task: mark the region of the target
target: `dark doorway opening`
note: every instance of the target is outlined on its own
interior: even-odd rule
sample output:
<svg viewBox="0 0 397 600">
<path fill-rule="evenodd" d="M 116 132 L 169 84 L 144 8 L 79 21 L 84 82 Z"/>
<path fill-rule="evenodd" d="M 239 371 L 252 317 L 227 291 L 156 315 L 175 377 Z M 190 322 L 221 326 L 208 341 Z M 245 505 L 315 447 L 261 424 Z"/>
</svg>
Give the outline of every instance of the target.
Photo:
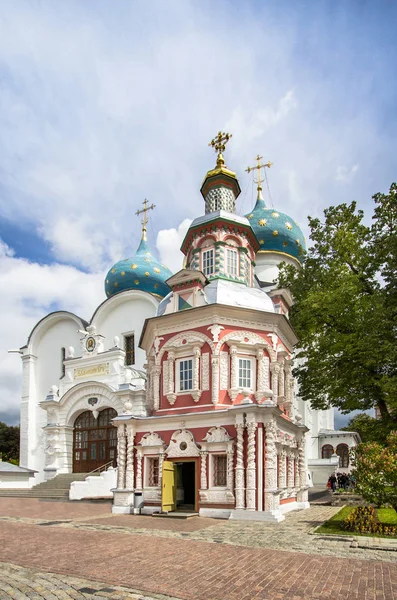
<svg viewBox="0 0 397 600">
<path fill-rule="evenodd" d="M 177 471 L 177 509 L 188 510 L 195 510 L 196 490 L 196 482 L 195 461 L 187 462 L 176 463 Z"/>
</svg>

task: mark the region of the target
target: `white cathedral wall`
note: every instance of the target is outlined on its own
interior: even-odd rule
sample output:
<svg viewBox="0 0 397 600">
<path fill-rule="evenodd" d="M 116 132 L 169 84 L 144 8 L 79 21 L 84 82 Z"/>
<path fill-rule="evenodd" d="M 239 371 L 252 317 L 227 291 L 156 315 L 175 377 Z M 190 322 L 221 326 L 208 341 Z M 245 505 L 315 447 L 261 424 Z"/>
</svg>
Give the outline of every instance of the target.
<svg viewBox="0 0 397 600">
<path fill-rule="evenodd" d="M 273 283 L 278 278 L 279 272 L 279 266 L 281 262 L 285 262 L 296 267 L 297 267 L 297 260 L 285 254 L 274 252 L 260 252 L 256 254 L 255 261 L 256 261 L 255 274 L 261 282 L 268 283 Z"/>
</svg>

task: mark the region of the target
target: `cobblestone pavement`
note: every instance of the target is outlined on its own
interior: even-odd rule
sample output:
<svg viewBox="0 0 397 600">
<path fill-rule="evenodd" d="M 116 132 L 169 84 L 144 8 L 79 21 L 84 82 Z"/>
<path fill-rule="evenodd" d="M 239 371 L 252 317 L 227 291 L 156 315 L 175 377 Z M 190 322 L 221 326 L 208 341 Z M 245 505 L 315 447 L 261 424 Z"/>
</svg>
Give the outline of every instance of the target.
<svg viewBox="0 0 397 600">
<path fill-rule="evenodd" d="M 124 515 L 111 515 L 109 505 L 74 504 L 61 502 L 43 503 L 34 499 L 0 499 L 0 560 L 39 571 L 36 576 L 62 581 L 62 577 L 47 573 L 60 573 L 79 578 L 79 586 L 71 585 L 81 596 L 63 595 L 61 589 L 56 593 L 48 587 L 48 594 L 25 596 L 15 586 L 14 595 L 3 596 L 18 599 L 29 598 L 51 600 L 84 597 L 81 587 L 95 590 L 86 597 L 139 598 L 144 594 L 165 594 L 185 600 L 246 600 L 256 598 L 271 600 L 397 600 L 397 552 L 351 547 L 350 542 L 329 540 L 322 535 L 309 535 L 313 528 L 337 512 L 336 507 L 316 506 L 308 510 L 288 514 L 281 524 L 233 521 L 215 521 L 211 519 L 195 518 L 183 520 Z M 132 589 L 118 593 L 131 595 L 106 596 L 106 592 L 96 592 L 105 587 L 114 589 L 115 585 Z M 86 580 L 105 583 L 87 584 Z"/>
<path fill-rule="evenodd" d="M 118 586 L 112 586 L 95 581 L 57 574 L 40 572 L 39 571 L 5 563 L 0 563 L 0 600 L 71 600 L 82 600 L 86 599 L 97 600 L 179 600 L 174 597 L 161 595 L 149 596 L 136 590 Z"/>
</svg>

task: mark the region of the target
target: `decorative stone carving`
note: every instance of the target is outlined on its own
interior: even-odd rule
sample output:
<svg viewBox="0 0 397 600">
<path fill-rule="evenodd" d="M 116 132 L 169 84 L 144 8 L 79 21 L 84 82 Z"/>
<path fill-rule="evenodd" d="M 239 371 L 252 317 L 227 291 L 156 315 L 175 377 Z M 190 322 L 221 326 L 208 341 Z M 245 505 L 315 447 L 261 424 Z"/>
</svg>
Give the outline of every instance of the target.
<svg viewBox="0 0 397 600">
<path fill-rule="evenodd" d="M 236 509 L 245 509 L 244 496 L 244 470 L 243 449 L 244 417 L 241 415 L 237 415 L 235 427 L 236 427 L 237 437 L 236 453 L 235 484 Z"/>
<path fill-rule="evenodd" d="M 306 488 L 306 475 L 305 452 L 305 437 L 302 437 L 298 442 L 297 447 L 298 445 L 298 466 L 300 485 L 301 488 Z"/>
<path fill-rule="evenodd" d="M 227 487 L 229 491 L 233 494 L 234 486 L 234 451 L 233 446 L 231 443 L 228 447 L 227 452 Z"/>
<path fill-rule="evenodd" d="M 255 510 L 256 506 L 255 500 L 256 494 L 256 444 L 255 437 L 257 424 L 252 416 L 252 420 L 249 420 L 246 425 L 248 434 L 247 466 L 247 471 L 246 476 L 247 480 L 246 495 L 246 510 Z"/>
<path fill-rule="evenodd" d="M 278 381 L 280 370 L 280 364 L 276 362 L 272 362 L 270 365 L 270 369 L 272 373 L 272 400 L 275 405 L 277 405 L 278 397 Z"/>
<path fill-rule="evenodd" d="M 119 348 L 120 346 L 120 340 L 119 336 L 115 335 L 117 336 L 114 336 L 113 341 L 113 347 L 115 348 Z"/>
<path fill-rule="evenodd" d="M 162 448 L 161 448 L 159 452 L 159 483 L 160 491 L 162 488 L 162 473 L 164 456 L 164 452 Z"/>
<path fill-rule="evenodd" d="M 219 357 L 213 355 L 211 359 L 212 367 L 212 402 L 215 406 L 219 401 Z"/>
<path fill-rule="evenodd" d="M 194 402 L 198 402 L 201 396 L 201 391 L 199 388 L 199 383 L 200 363 L 201 351 L 200 347 L 195 346 L 193 350 L 194 356 L 193 380 L 193 386 L 192 395 Z"/>
<path fill-rule="evenodd" d="M 288 461 L 287 476 L 287 489 L 291 489 L 295 486 L 294 475 L 295 453 L 292 449 L 287 454 Z"/>
<path fill-rule="evenodd" d="M 175 388 L 174 375 L 174 365 L 175 357 L 174 352 L 168 350 L 168 357 L 167 361 L 168 365 L 168 390 L 166 395 L 169 402 L 172 406 L 175 402 L 176 398 Z"/>
<path fill-rule="evenodd" d="M 286 455 L 287 457 L 286 450 L 282 449 L 279 454 L 279 488 L 283 489 L 286 488 Z"/>
<path fill-rule="evenodd" d="M 203 441 L 212 442 L 228 442 L 232 439 L 231 438 L 228 433 L 224 427 L 214 427 L 210 428 L 206 435 L 203 439 Z"/>
<path fill-rule="evenodd" d="M 156 365 L 153 369 L 153 394 L 154 410 L 158 410 L 159 409 L 160 401 L 160 379 L 161 367 L 157 366 Z"/>
<path fill-rule="evenodd" d="M 143 452 L 143 448 L 138 448 L 137 451 L 137 463 L 136 484 L 136 491 L 142 491 L 143 486 L 142 479 L 142 464 Z"/>
<path fill-rule="evenodd" d="M 126 443 L 125 424 L 120 424 L 122 425 L 118 425 L 117 432 L 118 443 L 117 460 L 118 465 L 117 482 L 117 489 L 125 489 L 126 465 Z"/>
<path fill-rule="evenodd" d="M 204 451 L 200 451 L 201 463 L 201 477 L 200 486 L 202 490 L 206 490 L 208 486 L 207 483 L 207 460 L 208 452 Z"/>
<path fill-rule="evenodd" d="M 161 342 L 164 338 L 162 337 L 156 337 L 153 343 L 154 350 L 156 356 L 158 353 L 160 348 Z"/>
<path fill-rule="evenodd" d="M 220 390 L 227 390 L 229 386 L 229 353 L 226 351 L 220 351 Z"/>
<path fill-rule="evenodd" d="M 163 394 L 166 395 L 169 393 L 169 375 L 168 373 L 169 365 L 168 361 L 164 361 L 162 365 L 162 382 Z"/>
<path fill-rule="evenodd" d="M 217 324 L 214 324 L 209 327 L 206 329 L 210 331 L 213 337 L 213 340 L 216 344 L 219 340 L 219 336 L 222 330 L 224 330 L 224 327 Z"/>
<path fill-rule="evenodd" d="M 126 472 L 125 485 L 127 489 L 134 489 L 134 441 L 135 433 L 131 425 L 126 425 L 127 433 L 127 451 Z"/>
<path fill-rule="evenodd" d="M 203 391 L 205 391 L 209 390 L 209 377 L 210 373 L 209 364 L 209 360 L 210 356 L 208 352 L 202 354 L 201 359 L 201 379 L 202 383 L 201 386 Z"/>
<path fill-rule="evenodd" d="M 239 392 L 238 385 L 238 365 L 237 350 L 236 346 L 230 346 L 231 368 L 231 380 L 230 384 L 231 386 L 228 392 L 231 399 L 233 401 L 236 399 Z"/>
<path fill-rule="evenodd" d="M 182 457 L 199 456 L 200 449 L 196 444 L 193 434 L 187 430 L 179 430 L 174 432 L 171 438 L 170 443 L 166 451 L 167 457 Z"/>
<path fill-rule="evenodd" d="M 68 354 L 67 358 L 69 359 L 74 358 L 75 350 L 73 346 L 69 346 L 68 349 Z"/>
<path fill-rule="evenodd" d="M 144 447 L 155 446 L 163 446 L 164 442 L 158 433 L 153 432 L 149 432 L 144 435 L 141 440 L 140 445 Z"/>
</svg>

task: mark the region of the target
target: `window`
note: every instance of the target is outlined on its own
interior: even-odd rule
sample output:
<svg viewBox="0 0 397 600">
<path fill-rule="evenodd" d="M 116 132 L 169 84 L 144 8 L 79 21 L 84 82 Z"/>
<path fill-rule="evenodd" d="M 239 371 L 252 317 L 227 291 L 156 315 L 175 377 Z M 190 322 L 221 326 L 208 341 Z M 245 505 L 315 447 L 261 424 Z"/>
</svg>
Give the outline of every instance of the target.
<svg viewBox="0 0 397 600">
<path fill-rule="evenodd" d="M 327 444 L 322 447 L 322 458 L 324 459 L 328 459 L 332 457 L 333 453 L 333 449 L 332 445 Z"/>
<path fill-rule="evenodd" d="M 233 249 L 227 248 L 226 251 L 226 270 L 227 274 L 232 276 L 237 277 L 238 273 L 238 260 L 237 251 Z"/>
<path fill-rule="evenodd" d="M 157 487 L 159 484 L 159 458 L 149 458 L 147 459 L 148 471 L 148 486 L 151 487 Z"/>
<path fill-rule="evenodd" d="M 211 249 L 203 251 L 202 256 L 202 271 L 205 276 L 209 276 L 213 274 L 214 272 L 214 251 L 211 247 Z"/>
<path fill-rule="evenodd" d="M 216 487 L 226 487 L 227 483 L 227 455 L 213 455 L 213 485 Z"/>
<path fill-rule="evenodd" d="M 133 334 L 124 336 L 124 349 L 126 354 L 125 355 L 125 365 L 134 365 L 135 361 L 134 339 L 134 335 Z"/>
<path fill-rule="evenodd" d="M 339 467 L 342 468 L 347 468 L 349 465 L 349 449 L 347 445 L 345 444 L 339 444 L 336 449 L 336 453 L 339 457 Z"/>
<path fill-rule="evenodd" d="M 179 365 L 179 391 L 181 392 L 193 389 L 193 359 L 183 359 L 178 361 Z"/>
<path fill-rule="evenodd" d="M 245 388 L 252 389 L 252 363 L 251 359 L 247 358 L 238 358 L 239 362 L 238 365 L 239 369 L 238 386 L 240 388 Z"/>
</svg>

